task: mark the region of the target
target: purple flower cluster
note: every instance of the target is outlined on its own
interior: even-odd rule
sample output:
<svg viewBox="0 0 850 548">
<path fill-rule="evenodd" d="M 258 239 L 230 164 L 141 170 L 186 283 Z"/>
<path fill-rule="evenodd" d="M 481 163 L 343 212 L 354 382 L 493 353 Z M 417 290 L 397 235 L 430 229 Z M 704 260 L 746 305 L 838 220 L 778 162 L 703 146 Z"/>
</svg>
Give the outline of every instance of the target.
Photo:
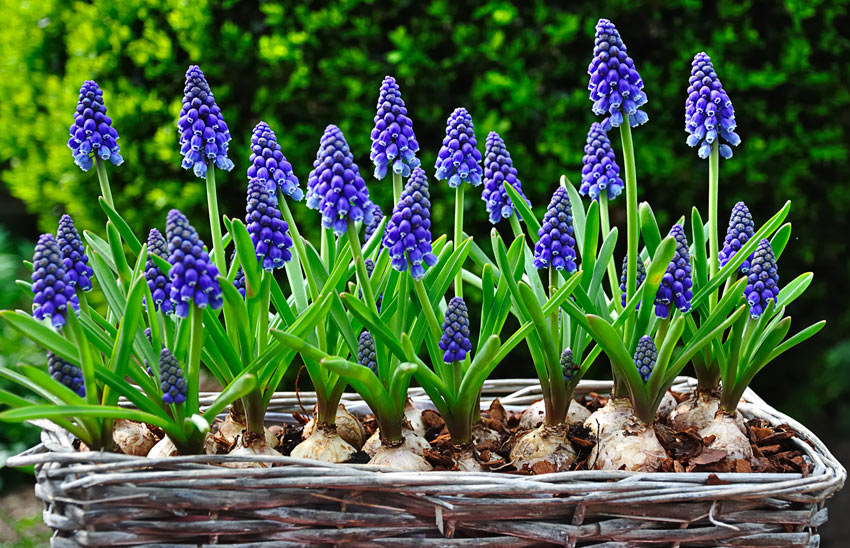
<svg viewBox="0 0 850 548">
<path fill-rule="evenodd" d="M 724 267 L 735 255 L 753 236 L 755 232 L 753 219 L 749 210 L 743 201 L 739 201 L 732 209 L 723 247 L 718 255 L 720 267 Z M 752 253 L 739 267 L 739 271 L 744 274 L 748 273 L 752 257 Z"/>
<path fill-rule="evenodd" d="M 485 202 L 491 224 L 496 224 L 503 218 L 508 218 L 514 213 L 514 205 L 505 188 L 505 183 L 509 184 L 524 198 L 526 203 L 530 206 L 530 202 L 525 197 L 510 155 L 501 136 L 493 130 L 488 136 L 485 143 L 484 174 L 484 189 L 481 197 Z"/>
<path fill-rule="evenodd" d="M 69 388 L 81 397 L 85 397 L 86 393 L 82 368 L 71 364 L 52 352 L 48 351 L 47 356 L 48 373 L 53 379 Z"/>
<path fill-rule="evenodd" d="M 324 131 L 313 167 L 308 179 L 307 204 L 309 208 L 319 210 L 322 215 L 322 223 L 325 228 L 332 228 L 336 236 L 340 236 L 346 232 L 347 220 L 360 221 L 367 225 L 374 220 L 374 203 L 370 200 L 368 190 L 357 166 L 354 162 L 353 156 L 341 130 L 336 125 L 328 125 Z"/>
<path fill-rule="evenodd" d="M 283 155 L 275 134 L 265 122 L 261 121 L 254 128 L 251 139 L 251 154 L 249 160 L 251 164 L 246 172 L 249 179 L 256 179 L 264 185 L 272 184 L 268 191 L 274 195 L 274 184 L 285 195 L 299 202 L 303 197 L 303 192 L 299 186 L 299 182 L 293 171 L 292 166 Z"/>
<path fill-rule="evenodd" d="M 626 286 L 627 280 L 628 257 L 625 255 L 622 265 L 620 280 L 621 300 L 622 306 L 625 307 L 627 300 Z M 636 266 L 636 290 L 640 288 L 647 275 L 646 268 L 642 260 L 638 260 Z M 640 307 L 640 301 L 637 306 Z"/>
<path fill-rule="evenodd" d="M 168 349 L 163 347 L 161 351 L 159 365 L 161 389 L 163 394 L 162 397 L 163 401 L 168 404 L 180 404 L 186 401 L 187 391 L 187 386 L 183 371 L 178 361 Z"/>
<path fill-rule="evenodd" d="M 53 327 L 60 328 L 66 323 L 67 311 L 69 303 L 75 312 L 78 310 L 79 304 L 71 278 L 65 267 L 61 250 L 52 234 L 42 234 L 39 239 L 34 251 L 33 261 L 33 271 L 31 275 L 33 298 L 33 315 L 38 321 L 50 317 Z"/>
<path fill-rule="evenodd" d="M 358 363 L 363 366 L 368 367 L 373 373 L 377 374 L 378 369 L 377 364 L 376 346 L 373 338 L 369 332 L 364 330 L 359 336 L 358 345 Z"/>
<path fill-rule="evenodd" d="M 574 272 L 577 267 L 575 262 L 576 258 L 573 219 L 571 205 L 566 188 L 559 187 L 554 193 L 543 219 L 541 227 L 538 231 L 539 240 L 535 246 L 533 265 L 540 270 L 551 266 L 557 270 L 565 270 L 570 273 Z"/>
<path fill-rule="evenodd" d="M 168 276 L 159 267 L 152 257 L 153 254 L 167 260 L 168 256 L 168 247 L 164 237 L 156 228 L 151 228 L 147 241 L 148 255 L 145 266 L 145 276 L 154 304 L 155 309 L 167 314 L 173 313 L 174 307 L 170 297 L 172 284 Z"/>
<path fill-rule="evenodd" d="M 676 244 L 676 251 L 663 277 L 655 298 L 655 311 L 657 316 L 663 319 L 668 318 L 671 303 L 683 313 L 689 311 L 691 307 L 692 289 L 692 283 L 691 267 L 687 240 L 682 225 L 674 225 L 669 234 L 675 238 Z"/>
<path fill-rule="evenodd" d="M 208 305 L 217 310 L 222 304 L 222 291 L 217 280 L 219 272 L 210 259 L 196 231 L 180 211 L 173 209 L 167 214 L 166 229 L 169 256 L 168 260 L 171 265 L 169 273 L 171 284 L 170 298 L 174 302 L 177 316 L 183 318 L 188 317 L 190 302 L 194 301 L 195 306 L 202 309 Z"/>
<path fill-rule="evenodd" d="M 275 269 L 283 267 L 285 262 L 291 259 L 290 247 L 294 244 L 288 233 L 288 224 L 281 218 L 281 214 L 277 207 L 277 198 L 274 191 L 274 186 L 270 187 L 255 177 L 248 182 L 246 217 L 246 225 L 255 248 L 257 258 L 265 270 L 270 272 Z"/>
<path fill-rule="evenodd" d="M 733 131 L 736 127 L 734 108 L 719 79 L 708 55 L 702 52 L 694 56 L 689 84 L 685 110 L 685 129 L 688 134 L 687 144 L 692 147 L 699 146 L 698 154 L 700 158 L 708 158 L 715 142 L 719 144 L 718 150 L 721 157 L 728 159 L 734 155 L 730 146 L 737 146 L 742 139 Z"/>
<path fill-rule="evenodd" d="M 233 163 L 227 156 L 228 144 L 231 139 L 227 125 L 224 121 L 203 73 L 198 66 L 193 65 L 187 70 L 182 107 L 178 122 L 178 131 L 181 136 L 179 140 L 183 157 L 182 166 L 185 170 L 192 169 L 197 177 L 205 178 L 209 162 L 214 162 L 219 169 L 230 171 L 233 167 Z"/>
<path fill-rule="evenodd" d="M 598 115 L 607 115 L 601 124 L 603 131 L 607 131 L 612 127 L 618 127 L 623 123 L 625 114 L 631 127 L 635 127 L 648 121 L 648 115 L 639 108 L 647 102 L 647 96 L 643 91 L 644 84 L 631 59 L 627 54 L 626 47 L 613 23 L 606 19 L 600 19 L 596 25 L 595 44 L 593 57 L 588 67 L 590 99 L 593 103 L 592 111 Z"/>
<path fill-rule="evenodd" d="M 435 176 L 437 180 L 448 179 L 448 185 L 452 188 L 456 188 L 463 182 L 467 182 L 477 187 L 481 182 L 483 171 L 480 165 L 481 161 L 481 154 L 478 150 L 472 118 L 465 108 L 459 107 L 454 110 L 447 120 L 446 135 L 443 140 L 435 166 Z"/>
<path fill-rule="evenodd" d="M 91 279 L 93 275 L 93 269 L 88 265 L 89 259 L 86 254 L 78 232 L 70 215 L 64 214 L 60 219 L 57 232 L 57 242 L 63 256 L 63 263 L 70 280 L 70 284 L 86 292 L 91 291 L 92 287 Z"/>
<path fill-rule="evenodd" d="M 571 382 L 577 373 L 579 372 L 580 366 L 575 362 L 573 353 L 570 348 L 567 348 L 562 351 L 560 358 L 560 364 L 565 382 Z"/>
<path fill-rule="evenodd" d="M 384 215 L 380 207 L 376 204 L 374 205 L 372 222 L 365 225 L 364 234 L 364 242 L 368 242 L 371 238 L 384 218 Z"/>
<path fill-rule="evenodd" d="M 634 361 L 639 373 L 644 381 L 648 381 L 656 363 L 658 355 L 657 349 L 653 339 L 649 335 L 644 335 L 639 339 L 634 356 Z"/>
<path fill-rule="evenodd" d="M 779 280 L 777 264 L 775 254 L 771 245 L 767 239 L 762 239 L 753 255 L 747 279 L 747 284 L 744 290 L 744 295 L 750 308 L 750 314 L 752 318 L 756 319 L 767 309 L 769 301 L 773 300 L 775 305 L 778 305 L 779 289 L 778 284 Z"/>
<path fill-rule="evenodd" d="M 610 201 L 620 195 L 624 187 L 624 183 L 620 177 L 620 169 L 617 163 L 616 158 L 609 139 L 606 133 L 598 122 L 593 122 L 588 133 L 582 161 L 582 179 L 579 192 L 582 196 L 588 195 L 593 199 L 597 199 L 604 190 Z"/>
<path fill-rule="evenodd" d="M 371 133 L 372 143 L 370 157 L 375 166 L 374 177 L 379 180 L 385 177 L 391 164 L 393 173 L 406 177 L 410 175 L 412 170 L 420 165 L 420 161 L 415 155 L 420 148 L 413 131 L 411 119 L 407 115 L 407 110 L 398 85 L 393 77 L 387 75 L 382 83 L 377 104 L 377 110 L 374 120 L 375 125 Z"/>
<path fill-rule="evenodd" d="M 68 147 L 72 150 L 75 163 L 84 171 L 88 171 L 92 166 L 94 156 L 104 161 L 108 160 L 116 166 L 121 165 L 123 161 L 117 141 L 119 137 L 117 132 L 112 126 L 112 120 L 106 113 L 106 109 L 103 99 L 103 92 L 94 81 L 85 81 L 81 87 L 74 120 L 69 129 L 70 136 Z"/>
<path fill-rule="evenodd" d="M 463 362 L 471 350 L 471 343 L 469 339 L 470 332 L 467 306 L 461 297 L 454 297 L 448 303 L 442 327 L 443 333 L 439 342 L 439 348 L 444 351 L 444 363 Z"/>
<path fill-rule="evenodd" d="M 398 204 L 394 207 L 392 215 L 386 225 L 382 245 L 388 249 L 393 268 L 400 272 L 404 272 L 410 267 L 411 276 L 416 280 L 421 279 L 425 274 L 424 264 L 429 267 L 436 264 L 437 258 L 432 251 L 430 208 L 430 198 L 427 177 L 422 168 L 415 168 L 402 193 Z"/>
</svg>

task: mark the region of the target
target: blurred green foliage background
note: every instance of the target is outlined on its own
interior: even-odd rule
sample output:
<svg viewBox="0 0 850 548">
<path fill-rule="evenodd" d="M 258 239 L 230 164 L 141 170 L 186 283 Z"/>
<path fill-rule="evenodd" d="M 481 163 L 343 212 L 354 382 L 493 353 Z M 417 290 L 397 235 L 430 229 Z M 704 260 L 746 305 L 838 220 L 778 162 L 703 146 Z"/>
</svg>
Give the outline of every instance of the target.
<svg viewBox="0 0 850 548">
<path fill-rule="evenodd" d="M 742 143 L 721 167 L 721 228 L 733 203 L 745 199 L 759 224 L 790 199 L 795 233 L 779 269 L 785 281 L 808 269 L 816 273 L 814 284 L 792 311 L 799 328 L 824 317 L 830 321 L 821 335 L 757 377 L 754 388 L 785 411 L 817 425 L 823 417 L 833 417 L 825 428 L 850 427 L 850 341 L 850 243 L 846 213 L 850 207 L 850 0 L 719 0 L 598 0 L 567 8 L 567 3 L 499 0 L 289 1 L 125 0 L 120 1 L 0 0 L 3 28 L 0 37 L 0 222 L 6 228 L 0 241 L 0 306 L 28 306 L 11 281 L 21 271 L 14 257 L 26 257 L 38 231 L 53 231 L 60 214 L 71 212 L 81 229 L 102 226 L 95 175 L 78 170 L 66 145 L 81 82 L 96 79 L 118 131 L 125 165 L 109 169 L 118 208 L 141 235 L 152 225 L 162 228 L 167 210 L 177 206 L 199 221 L 206 218 L 203 183 L 181 168 L 176 124 L 186 66 L 198 63 L 205 72 L 233 136 L 231 155 L 237 169 L 219 178 L 223 214 L 243 216 L 249 136 L 260 118 L 275 128 L 284 152 L 304 185 L 324 126 L 334 122 L 343 129 L 364 174 L 370 174 L 369 137 L 379 85 L 386 73 L 398 78 L 421 148 L 422 163 L 430 173 L 450 111 L 465 105 L 473 115 L 481 149 L 488 130 L 498 130 L 507 142 L 527 195 L 540 212 L 563 172 L 577 183 L 586 132 L 593 118 L 586 88 L 595 21 L 602 16 L 615 21 L 647 86 L 649 123 L 635 131 L 640 199 L 650 201 L 664 227 L 697 205 L 705 214 L 708 166 L 685 143 L 683 113 L 691 56 L 704 49 L 711 57 L 736 109 Z M 453 202 L 443 184 L 432 186 L 436 233 L 450 229 Z M 490 228 L 481 200 L 467 199 L 466 230 L 483 237 Z M 0 331 L 0 356 L 6 360 L 24 359 L 25 348 Z M 385 211 L 391 209 L 391 184 L 368 179 L 373 196 Z M 303 232 L 315 234 L 317 214 L 296 205 Z M 518 362 L 499 368 L 502 376 L 532 376 L 530 365 Z M 614 202 L 613 222 L 623 227 L 625 210 L 621 201 Z M 0 443 L 22 438 L 3 426 Z"/>
</svg>

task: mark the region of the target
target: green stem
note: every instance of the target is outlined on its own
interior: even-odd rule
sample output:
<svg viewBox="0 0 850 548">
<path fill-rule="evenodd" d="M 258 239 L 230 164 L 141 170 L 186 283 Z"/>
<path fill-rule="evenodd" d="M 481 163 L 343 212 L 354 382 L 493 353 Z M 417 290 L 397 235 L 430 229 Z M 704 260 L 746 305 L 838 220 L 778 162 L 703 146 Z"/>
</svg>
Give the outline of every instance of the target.
<svg viewBox="0 0 850 548">
<path fill-rule="evenodd" d="M 397 296 L 397 311 L 395 319 L 396 321 L 396 334 L 399 338 L 407 325 L 405 325 L 407 304 L 409 293 L 409 285 L 410 277 L 407 272 L 401 272 L 399 278 Z"/>
<path fill-rule="evenodd" d="M 394 204 L 398 204 L 400 200 L 401 194 L 403 187 L 403 180 L 401 174 L 397 174 L 393 171 L 392 177 Z"/>
<path fill-rule="evenodd" d="M 101 189 L 101 193 L 106 203 L 114 209 L 114 204 L 110 186 L 104 162 L 100 157 L 96 157 L 95 160 L 96 169 Z"/>
<path fill-rule="evenodd" d="M 377 314 L 377 308 L 374 294 L 364 260 L 360 240 L 354 222 L 350 218 L 347 222 L 347 228 L 346 232 L 349 242 L 354 260 L 358 282 L 363 292 L 364 297 L 371 313 Z"/>
<path fill-rule="evenodd" d="M 638 220 L 636 167 L 633 142 L 630 125 L 626 117 L 620 128 L 621 138 L 623 151 L 626 191 L 627 223 L 627 255 L 629 259 L 627 267 L 626 288 L 626 303 L 636 292 L 636 266 L 638 258 Z M 628 318 L 624 331 L 627 341 L 630 336 L 630 325 L 633 318 Z"/>
<path fill-rule="evenodd" d="M 607 270 L 611 292 L 610 295 L 615 307 L 618 312 L 622 311 L 622 305 L 620 300 L 617 296 L 619 287 L 615 263 L 612 255 L 611 259 L 608 261 Z M 600 223 L 603 241 L 610 231 L 610 226 L 607 190 L 604 190 L 599 197 L 600 211 Z"/>
<path fill-rule="evenodd" d="M 460 246 L 462 237 L 464 197 L 464 183 L 462 182 L 456 188 L 455 214 L 454 237 L 454 249 L 457 250 Z M 454 283 L 455 296 L 463 298 L 462 279 L 462 273 L 458 270 Z"/>
<path fill-rule="evenodd" d="M 427 294 L 424 284 L 421 280 L 413 280 L 413 287 L 425 315 L 426 321 L 430 331 L 435 340 L 439 340 L 441 336 L 441 328 Z"/>
<path fill-rule="evenodd" d="M 222 244 L 223 242 L 220 218 L 218 206 L 215 176 L 215 169 L 211 164 L 207 170 L 206 181 L 206 190 L 212 242 L 211 243 L 211 248 L 214 254 L 214 262 L 220 273 L 227 273 Z"/>
<path fill-rule="evenodd" d="M 709 279 L 715 278 L 719 270 L 719 263 L 718 220 L 719 171 L 719 150 L 717 140 L 712 146 L 709 158 L 709 253 Z M 716 306 L 718 299 L 718 292 L 713 290 L 709 296 L 709 310 L 713 311 Z"/>
<path fill-rule="evenodd" d="M 85 292 L 81 290 L 76 292 L 78 298 L 79 304 L 80 313 L 86 317 L 91 317 L 90 307 L 89 306 Z"/>
<path fill-rule="evenodd" d="M 559 309 L 555 309 L 549 318 L 550 324 L 550 328 L 553 340 L 560 341 L 560 334 L 558 317 L 559 315 Z M 551 265 L 548 269 L 549 283 L 549 298 L 551 299 L 558 289 L 558 275 L 556 270 Z M 560 352 L 560 348 L 555 350 Z"/>
<path fill-rule="evenodd" d="M 187 413 L 190 415 L 198 411 L 199 406 L 198 397 L 198 391 L 200 372 L 200 365 L 201 351 L 203 343 L 203 309 L 193 305 L 190 308 L 190 319 L 189 360 L 187 364 L 187 385 L 189 388 L 187 402 Z"/>
<path fill-rule="evenodd" d="M 306 276 L 312 299 L 315 301 L 318 297 L 319 293 L 319 288 L 308 259 L 304 242 L 301 236 L 285 197 L 281 197 L 279 201 L 280 209 L 283 215 L 284 219 L 287 223 L 296 249 L 297 258 L 304 270 Z"/>
<path fill-rule="evenodd" d="M 261 436 L 264 436 L 264 417 L 265 413 L 262 394 L 259 389 L 248 394 L 242 398 L 245 413 L 246 427 L 247 432 Z"/>
<path fill-rule="evenodd" d="M 257 328 L 258 355 L 264 351 L 268 343 L 269 331 L 268 327 L 271 284 L 273 280 L 273 274 L 264 270 L 263 269 L 262 274 L 260 297 L 260 305 L 258 308 Z"/>
</svg>

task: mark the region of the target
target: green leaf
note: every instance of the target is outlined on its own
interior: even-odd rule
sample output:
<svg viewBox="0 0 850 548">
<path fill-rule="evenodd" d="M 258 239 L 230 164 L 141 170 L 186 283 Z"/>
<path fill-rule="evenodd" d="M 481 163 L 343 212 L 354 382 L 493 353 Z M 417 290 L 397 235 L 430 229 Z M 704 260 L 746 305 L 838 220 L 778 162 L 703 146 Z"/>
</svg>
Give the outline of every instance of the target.
<svg viewBox="0 0 850 548">
<path fill-rule="evenodd" d="M 11 311 L 5 310 L 0 312 L 0 317 L 4 320 L 15 330 L 37 344 L 51 351 L 72 364 L 79 366 L 79 357 L 76 347 L 52 328 L 39 322 L 23 311 Z"/>
<path fill-rule="evenodd" d="M 228 332 L 236 334 L 242 359 L 240 363 L 247 363 L 253 357 L 254 349 L 253 341 L 248 314 L 245 302 L 237 289 L 223 277 L 219 276 L 217 280 L 221 286 L 224 303 L 227 308 L 232 319 L 228 318 Z M 220 325 L 218 318 L 208 306 L 205 310 L 205 325 L 209 327 L 213 323 Z M 230 344 L 230 340 L 226 336 L 224 340 L 218 339 L 218 345 Z M 229 353 L 228 349 L 220 348 L 223 353 Z M 230 366 L 233 373 L 237 371 Z"/>
<path fill-rule="evenodd" d="M 204 412 L 202 416 L 208 423 L 212 423 L 218 414 L 235 401 L 243 397 L 257 389 L 257 380 L 255 376 L 249 374 L 243 375 L 229 384 L 216 398 L 211 406 Z"/>
<path fill-rule="evenodd" d="M 657 247 L 661 244 L 662 238 L 654 213 L 649 203 L 641 201 L 638 214 L 640 229 L 640 234 L 645 244 L 649 257 L 655 254 Z"/>
<path fill-rule="evenodd" d="M 703 226 L 703 222 L 698 209 L 693 206 L 691 218 L 692 238 L 694 254 L 693 264 L 694 266 L 694 283 L 696 290 L 702 287 L 708 282 L 708 261 Z"/>
<path fill-rule="evenodd" d="M 123 239 L 127 244 L 134 255 L 139 255 L 142 247 L 142 244 L 136 236 L 126 221 L 122 218 L 118 212 L 106 203 L 105 199 L 101 195 L 98 199 L 100 206 L 106 214 L 109 219 L 117 229 Z"/>
<path fill-rule="evenodd" d="M 535 244 L 539 238 L 537 235 L 541 225 L 524 199 L 512 185 L 506 182 L 503 186 L 510 197 L 513 204 L 516 210 L 528 228 L 529 234 Z"/>
<path fill-rule="evenodd" d="M 232 220 L 232 231 L 235 248 L 244 272 L 246 281 L 246 298 L 250 296 L 254 296 L 259 293 L 261 284 L 261 277 L 260 266 L 256 257 L 256 251 L 250 236 L 244 224 L 238 219 Z"/>
<path fill-rule="evenodd" d="M 171 421 L 166 421 L 157 416 L 134 409 L 109 406 L 69 405 L 59 405 L 53 406 L 34 405 L 29 407 L 9 410 L 0 414 L 0 420 L 12 422 L 20 422 L 39 419 L 48 419 L 72 417 L 89 417 L 105 419 L 110 418 L 120 418 L 142 422 L 165 429 L 171 429 Z"/>
<path fill-rule="evenodd" d="M 583 202 L 581 197 L 569 179 L 563 174 L 560 180 L 560 185 L 566 188 L 570 199 L 573 217 L 573 224 L 576 238 L 576 242 L 584 242 L 585 228 L 587 223 L 586 219 L 586 215 Z"/>
</svg>

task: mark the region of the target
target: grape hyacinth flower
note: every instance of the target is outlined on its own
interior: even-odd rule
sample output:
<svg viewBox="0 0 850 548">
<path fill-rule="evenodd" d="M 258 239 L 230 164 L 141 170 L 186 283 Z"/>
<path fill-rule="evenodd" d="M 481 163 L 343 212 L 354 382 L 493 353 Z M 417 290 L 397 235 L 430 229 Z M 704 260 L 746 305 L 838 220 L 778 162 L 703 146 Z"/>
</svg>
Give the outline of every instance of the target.
<svg viewBox="0 0 850 548">
<path fill-rule="evenodd" d="M 573 221 L 571 205 L 566 188 L 559 187 L 554 193 L 537 234 L 540 238 L 535 246 L 533 265 L 540 270 L 551 266 L 557 270 L 565 270 L 569 273 L 574 272 L 577 267 L 575 261 L 576 256 Z"/>
<path fill-rule="evenodd" d="M 79 304 L 71 278 L 65 268 L 61 251 L 52 234 L 42 234 L 39 239 L 34 251 L 33 261 L 33 271 L 31 275 L 33 297 L 33 316 L 38 320 L 50 318 L 53 326 L 58 329 L 65 325 L 69 302 L 75 313 L 78 311 Z"/>
<path fill-rule="evenodd" d="M 47 356 L 48 373 L 53 379 L 69 388 L 81 397 L 85 397 L 86 393 L 82 369 L 66 361 L 58 355 L 48 351 Z"/>
<path fill-rule="evenodd" d="M 196 176 L 202 178 L 206 176 L 209 162 L 214 162 L 217 168 L 228 172 L 234 167 L 232 162 L 227 156 L 230 133 L 203 73 L 198 66 L 192 64 L 187 71 L 182 106 L 178 122 L 178 130 L 180 136 L 181 153 L 184 157 L 182 167 L 187 170 L 192 169 Z"/>
<path fill-rule="evenodd" d="M 588 88 L 593 105 L 592 110 L 596 115 L 607 115 L 601 123 L 602 130 L 607 132 L 612 127 L 618 127 L 623 123 L 625 114 L 631 127 L 635 127 L 648 121 L 648 115 L 639 108 L 647 102 L 647 96 L 643 91 L 644 84 L 634 65 L 632 58 L 628 56 L 626 47 L 613 23 L 606 19 L 599 19 L 596 26 L 595 43 L 593 57 L 588 67 L 589 81 Z"/>
<path fill-rule="evenodd" d="M 246 284 L 244 271 L 240 265 L 237 271 L 233 284 L 240 294 L 244 300 L 246 291 Z"/>
<path fill-rule="evenodd" d="M 364 242 L 368 242 L 382 221 L 384 217 L 384 215 L 380 207 L 376 204 L 374 204 L 373 214 L 373 218 L 371 222 L 365 225 L 364 234 Z"/>
<path fill-rule="evenodd" d="M 86 254 L 78 232 L 70 215 L 64 214 L 60 219 L 57 232 L 57 243 L 62 253 L 64 266 L 70 280 L 70 284 L 86 292 L 91 291 L 92 287 L 91 279 L 93 275 L 93 269 L 88 265 L 89 259 Z"/>
<path fill-rule="evenodd" d="M 491 224 L 496 224 L 503 218 L 508 218 L 514 213 L 514 205 L 505 188 L 504 184 L 510 184 L 524 199 L 530 207 L 530 201 L 525 197 L 510 155 L 501 136 L 497 132 L 493 131 L 488 134 L 485 144 L 484 173 L 484 189 L 481 197 L 485 202 Z"/>
<path fill-rule="evenodd" d="M 416 167 L 402 191 L 399 203 L 395 206 L 385 229 L 382 245 L 388 249 L 393 268 L 402 273 L 409 268 L 414 280 L 420 280 L 425 274 L 425 266 L 434 266 L 437 262 L 437 258 L 432 251 L 430 208 L 430 197 L 427 176 L 422 168 Z"/>
<path fill-rule="evenodd" d="M 144 331 L 144 335 L 148 342 L 152 344 L 153 343 L 151 330 L 148 326 Z M 150 365 L 146 359 L 143 359 L 143 363 L 145 367 L 146 372 L 149 376 L 154 374 Z"/>
<path fill-rule="evenodd" d="M 435 166 L 435 176 L 437 180 L 448 179 L 448 185 L 452 188 L 456 188 L 463 182 L 467 182 L 477 187 L 481 182 L 483 171 L 480 165 L 481 161 L 481 154 L 478 150 L 472 118 L 465 108 L 459 107 L 454 110 L 447 120 L 446 135 L 443 140 Z"/>
<path fill-rule="evenodd" d="M 710 58 L 703 51 L 694 56 L 688 90 L 688 95 L 685 108 L 685 129 L 688 134 L 687 144 L 692 147 L 699 146 L 698 154 L 700 158 L 704 159 L 709 157 L 713 145 L 717 142 L 720 156 L 727 159 L 734 155 L 730 146 L 737 146 L 742 139 L 734 132 L 736 125 L 734 108 L 715 71 Z"/>
<path fill-rule="evenodd" d="M 162 398 L 165 403 L 172 404 L 180 404 L 186 401 L 187 391 L 187 383 L 182 369 L 178 361 L 168 349 L 163 347 L 161 351 L 159 364 L 161 388 L 163 394 Z"/>
<path fill-rule="evenodd" d="M 669 234 L 675 238 L 676 244 L 676 251 L 661 281 L 655 300 L 655 312 L 658 317 L 664 319 L 668 318 L 671 303 L 683 313 L 691 309 L 692 285 L 691 267 L 687 240 L 682 225 L 674 225 Z"/>
<path fill-rule="evenodd" d="M 752 257 L 751 264 L 747 279 L 747 284 L 744 290 L 744 294 L 750 308 L 750 314 L 753 319 L 758 319 L 767 308 L 769 301 L 774 300 L 774 305 L 778 305 L 779 289 L 778 284 L 779 280 L 777 264 L 775 254 L 771 245 L 767 239 L 761 239 Z"/>
<path fill-rule="evenodd" d="M 173 209 L 167 214 L 166 229 L 169 256 L 168 260 L 171 265 L 169 275 L 172 285 L 169 298 L 174 302 L 177 316 L 183 318 L 188 317 L 190 302 L 194 301 L 195 306 L 202 309 L 208 305 L 217 310 L 222 304 L 222 291 L 217 280 L 220 272 L 211 261 L 196 231 L 180 211 Z"/>
<path fill-rule="evenodd" d="M 720 268 L 724 267 L 735 255 L 753 236 L 755 232 L 753 219 L 748 208 L 743 201 L 739 201 L 733 208 L 731 214 L 723 247 L 718 255 Z M 752 258 L 752 254 L 739 266 L 739 271 L 744 274 L 748 273 Z"/>
<path fill-rule="evenodd" d="M 153 254 L 167 260 L 168 256 L 168 247 L 164 237 L 156 228 L 150 230 L 147 241 L 148 255 L 145 266 L 145 276 L 154 304 L 155 309 L 165 314 L 169 314 L 173 313 L 174 309 L 173 303 L 170 299 L 171 289 L 171 282 L 167 274 L 162 271 L 152 257 Z"/>
<path fill-rule="evenodd" d="M 283 155 L 275 134 L 265 122 L 261 121 L 254 128 L 251 139 L 251 153 L 249 160 L 251 164 L 247 171 L 247 178 L 252 179 L 258 179 L 262 184 L 270 185 L 269 192 L 275 194 L 275 186 L 285 195 L 296 201 L 302 200 L 304 194 L 294 173 L 291 165 Z"/>
<path fill-rule="evenodd" d="M 382 83 L 377 104 L 377 110 L 374 120 L 375 125 L 371 133 L 371 139 L 372 143 L 370 157 L 375 166 L 374 177 L 380 180 L 386 176 L 390 164 L 393 173 L 406 177 L 410 176 L 412 170 L 420 165 L 420 161 L 415 155 L 420 148 L 413 131 L 411 119 L 407 115 L 407 110 L 398 85 L 393 77 L 387 75 Z"/>
<path fill-rule="evenodd" d="M 363 366 L 368 367 L 373 373 L 377 374 L 377 359 L 375 343 L 373 338 L 368 331 L 364 331 L 359 335 L 358 346 L 358 363 Z"/>
<path fill-rule="evenodd" d="M 579 192 L 582 196 L 589 195 L 591 199 L 598 199 L 601 193 L 606 192 L 607 200 L 612 200 L 621 194 L 624 187 L 624 183 L 620 176 L 620 169 L 616 161 L 616 157 L 609 138 L 598 122 L 593 122 L 589 130 L 582 160 L 582 179 Z"/>
<path fill-rule="evenodd" d="M 448 303 L 442 327 L 443 333 L 439 342 L 439 348 L 444 351 L 443 362 L 448 363 L 464 361 L 471 349 L 469 322 L 467 306 L 462 298 L 454 297 Z"/>
<path fill-rule="evenodd" d="M 83 171 L 87 171 L 93 166 L 93 156 L 104 161 L 108 160 L 115 166 L 121 165 L 123 161 L 117 141 L 119 137 L 117 132 L 112 126 L 112 120 L 106 113 L 106 109 L 103 99 L 103 92 L 94 81 L 85 81 L 81 87 L 73 123 L 69 126 L 70 138 L 67 144 L 73 153 L 75 162 Z"/>
<path fill-rule="evenodd" d="M 564 381 L 569 382 L 573 379 L 581 367 L 575 362 L 573 353 L 570 348 L 567 348 L 562 351 L 560 358 L 560 363 L 563 375 Z"/>
<path fill-rule="evenodd" d="M 281 213 L 277 208 L 277 199 L 274 192 L 274 187 L 270 187 L 255 177 L 248 182 L 246 217 L 246 226 L 255 248 L 257 260 L 261 263 L 263 269 L 270 272 L 284 266 L 285 262 L 291 260 L 290 248 L 294 244 L 288 233 L 288 225 L 281 217 Z"/>
<path fill-rule="evenodd" d="M 626 281 L 627 275 L 628 257 L 625 255 L 622 265 L 620 280 L 621 300 L 621 306 L 626 307 Z M 639 260 L 636 266 L 636 292 L 645 280 L 647 274 L 645 264 L 644 266 L 643 261 Z M 640 306 L 640 302 L 639 302 L 636 308 Z"/>
<path fill-rule="evenodd" d="M 648 381 L 656 363 L 658 355 L 657 349 L 653 339 L 649 335 L 644 335 L 639 339 L 634 356 L 634 361 L 639 373 L 644 381 Z"/>
<path fill-rule="evenodd" d="M 360 221 L 367 225 L 374 220 L 374 204 L 369 198 L 369 193 L 342 132 L 336 125 L 328 125 L 325 130 L 320 142 L 320 146 L 308 179 L 307 204 L 309 208 L 319 210 L 322 215 L 322 223 L 325 228 L 333 229 L 335 235 L 340 236 L 345 233 L 348 219 L 356 222 Z"/>
</svg>

